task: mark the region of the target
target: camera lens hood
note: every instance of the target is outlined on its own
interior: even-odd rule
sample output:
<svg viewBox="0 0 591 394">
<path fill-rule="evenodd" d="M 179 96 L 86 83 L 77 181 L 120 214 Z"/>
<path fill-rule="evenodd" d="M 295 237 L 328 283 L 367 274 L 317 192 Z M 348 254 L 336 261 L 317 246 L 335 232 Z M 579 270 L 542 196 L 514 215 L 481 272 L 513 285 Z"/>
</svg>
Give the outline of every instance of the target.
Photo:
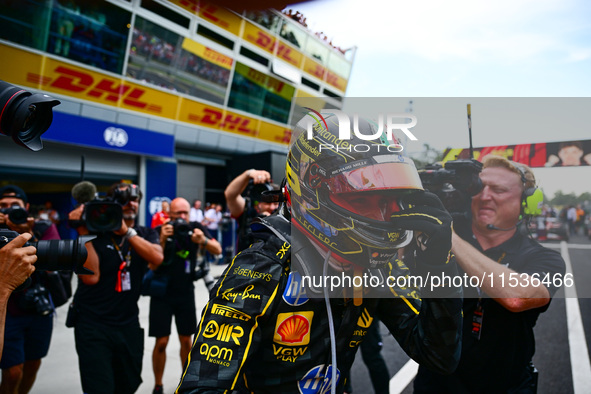
<svg viewBox="0 0 591 394">
<path fill-rule="evenodd" d="M 16 143 L 33 151 L 41 150 L 43 146 L 40 136 L 49 128 L 53 119 L 52 108 L 61 102 L 47 95 L 38 93 L 32 93 L 0 80 L 0 133 L 11 137 Z"/>
</svg>

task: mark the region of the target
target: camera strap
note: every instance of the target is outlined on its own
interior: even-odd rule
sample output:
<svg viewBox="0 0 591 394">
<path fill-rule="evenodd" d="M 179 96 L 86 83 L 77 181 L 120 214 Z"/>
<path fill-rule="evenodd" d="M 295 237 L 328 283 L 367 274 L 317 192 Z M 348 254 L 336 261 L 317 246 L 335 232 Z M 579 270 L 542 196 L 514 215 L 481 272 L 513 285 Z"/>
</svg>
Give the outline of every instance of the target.
<svg viewBox="0 0 591 394">
<path fill-rule="evenodd" d="M 473 312 L 472 321 L 472 328 L 471 332 L 473 337 L 480 341 L 480 337 L 482 329 L 483 318 L 484 310 L 482 304 L 482 298 L 479 298 L 476 308 Z"/>
<path fill-rule="evenodd" d="M 484 292 L 479 288 L 477 288 L 478 293 L 479 297 L 477 304 L 473 312 L 472 321 L 472 331 L 471 329 L 472 336 L 478 340 L 480 340 L 482 330 L 484 310 L 483 305 L 483 298 Z M 507 254 L 506 252 L 503 252 L 497 260 L 497 263 L 501 264 Z"/>
<path fill-rule="evenodd" d="M 180 259 L 184 261 L 185 269 L 185 273 L 190 275 L 191 271 L 191 261 L 189 258 L 190 253 L 189 250 L 180 250 L 176 252 L 176 254 Z M 178 247 L 178 242 L 177 245 Z"/>
<path fill-rule="evenodd" d="M 117 280 L 115 290 L 118 292 L 122 292 L 131 290 L 131 286 L 130 273 L 128 269 L 131 263 L 131 257 L 130 253 L 132 248 L 128 248 L 126 256 L 124 257 L 122 252 L 118 245 L 112 237 L 111 239 L 114 246 L 121 260 L 118 271 L 117 276 Z"/>
</svg>

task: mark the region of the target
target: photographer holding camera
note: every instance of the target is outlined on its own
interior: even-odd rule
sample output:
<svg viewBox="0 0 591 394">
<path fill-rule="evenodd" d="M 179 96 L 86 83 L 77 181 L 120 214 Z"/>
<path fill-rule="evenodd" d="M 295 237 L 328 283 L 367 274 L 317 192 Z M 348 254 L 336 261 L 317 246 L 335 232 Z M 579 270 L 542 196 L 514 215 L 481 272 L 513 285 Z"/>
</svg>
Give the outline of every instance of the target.
<svg viewBox="0 0 591 394">
<path fill-rule="evenodd" d="M 142 279 L 148 268 L 155 269 L 162 263 L 163 255 L 157 233 L 152 228 L 136 225 L 136 220 L 141 194 L 137 186 L 124 183 L 120 183 L 112 186 L 108 193 L 109 197 L 120 203 L 123 219 L 116 230 L 99 232 L 94 240 L 87 244 L 88 256 L 85 267 L 93 271 L 94 275 L 79 275 L 78 287 L 68 314 L 66 325 L 74 328 L 75 340 L 78 357 L 82 388 L 85 393 L 134 393 L 142 382 L 141 374 L 144 345 L 144 330 L 140 327 L 138 301 L 141 291 Z M 76 228 L 80 236 L 89 234 L 88 227 L 94 228 L 93 215 L 87 215 L 85 222 Z M 69 214 L 70 221 L 83 219 L 83 213 L 91 203 L 81 205 Z"/>
<path fill-rule="evenodd" d="M 152 358 L 155 378 L 155 387 L 153 392 L 157 394 L 162 393 L 162 380 L 166 359 L 166 349 L 171 331 L 172 316 L 174 316 L 181 346 L 180 350 L 181 368 L 183 367 L 191 347 L 191 337 L 194 333 L 197 324 L 194 286 L 193 282 L 198 279 L 203 278 L 207 289 L 211 290 L 214 284 L 214 279 L 209 273 L 209 267 L 204 255 L 206 251 L 214 255 L 221 253 L 221 247 L 218 241 L 212 237 L 206 228 L 198 222 L 188 222 L 189 218 L 190 204 L 185 198 L 174 198 L 170 205 L 170 221 L 155 229 L 160 233 L 160 243 L 164 251 L 164 261 L 160 268 L 155 272 L 155 276 L 161 277 L 166 283 L 160 294 L 151 294 L 149 319 L 150 323 L 149 336 L 156 337 Z"/>
<path fill-rule="evenodd" d="M 526 165 L 510 161 L 501 156 L 489 155 L 483 159 L 483 169 L 479 176 L 483 187 L 471 200 L 471 219 L 465 223 L 458 221 L 454 229 L 452 250 L 459 265 L 468 276 L 483 278 L 480 287 L 468 287 L 464 289 L 462 354 L 458 368 L 453 374 L 445 376 L 429 370 L 421 366 L 414 383 L 415 393 L 535 393 L 537 389 L 537 372 L 531 361 L 535 350 L 535 341 L 533 329 L 539 314 L 547 310 L 552 297 L 558 289 L 551 278 L 557 275 L 564 279 L 565 263 L 557 251 L 545 248 L 534 240 L 524 235 L 518 228 L 525 216 L 538 214 L 543 198 L 541 190 L 537 189 L 534 174 Z"/>
<path fill-rule="evenodd" d="M 47 277 L 45 271 L 36 271 L 31 276 L 31 283 L 25 290 L 12 293 L 8 301 L 4 340 L 4 350 L 0 364 L 2 371 L 2 382 L 0 386 L 0 391 L 5 392 L 28 392 L 32 387 L 41 364 L 41 359 L 47 355 L 53 329 L 53 318 L 54 307 L 47 289 Z M 59 239 L 59 235 L 54 224 L 46 221 L 36 222 L 28 213 L 29 205 L 27 196 L 21 188 L 15 185 L 6 185 L 0 189 L 0 226 L 21 234 L 27 233 L 32 235 L 31 241 Z"/>
<path fill-rule="evenodd" d="M 32 236 L 28 233 L 23 233 L 0 249 L 0 358 L 2 357 L 4 340 L 4 334 L 8 300 L 13 291 L 25 281 L 35 270 L 34 264 L 37 259 L 36 250 L 33 246 L 22 247 Z"/>
<path fill-rule="evenodd" d="M 268 216 L 277 210 L 279 204 L 276 202 L 266 202 L 261 200 L 261 193 L 264 191 L 279 190 L 277 186 L 271 184 L 271 176 L 269 172 L 264 170 L 249 169 L 235 178 L 229 183 L 224 192 L 226 203 L 232 217 L 238 221 L 237 247 L 236 252 L 246 249 L 254 242 L 250 229 L 250 224 L 254 218 Z M 247 196 L 241 196 L 244 192 Z"/>
</svg>

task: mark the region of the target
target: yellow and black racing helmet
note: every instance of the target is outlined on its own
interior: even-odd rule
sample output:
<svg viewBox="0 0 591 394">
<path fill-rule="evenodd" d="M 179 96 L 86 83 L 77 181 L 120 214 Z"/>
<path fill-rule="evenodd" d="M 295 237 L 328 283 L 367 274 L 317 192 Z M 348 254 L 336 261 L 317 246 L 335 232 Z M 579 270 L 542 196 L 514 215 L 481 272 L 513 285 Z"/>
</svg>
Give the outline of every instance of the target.
<svg viewBox="0 0 591 394">
<path fill-rule="evenodd" d="M 287 188 L 287 201 L 291 208 L 292 226 L 303 233 L 323 250 L 330 250 L 337 260 L 364 267 L 373 268 L 384 265 L 396 254 L 397 250 L 411 242 L 413 232 L 398 227 L 390 219 L 391 213 L 409 208 L 412 194 L 424 190 L 413 161 L 402 154 L 402 148 L 395 139 L 387 140 L 376 123 L 365 119 L 350 118 L 349 126 L 351 130 L 349 138 L 343 141 L 339 137 L 342 132 L 339 117 L 324 110 L 319 119 L 318 113 L 305 115 L 294 127 L 286 166 Z M 376 136 L 376 139 L 360 139 L 358 133 L 364 136 Z"/>
</svg>

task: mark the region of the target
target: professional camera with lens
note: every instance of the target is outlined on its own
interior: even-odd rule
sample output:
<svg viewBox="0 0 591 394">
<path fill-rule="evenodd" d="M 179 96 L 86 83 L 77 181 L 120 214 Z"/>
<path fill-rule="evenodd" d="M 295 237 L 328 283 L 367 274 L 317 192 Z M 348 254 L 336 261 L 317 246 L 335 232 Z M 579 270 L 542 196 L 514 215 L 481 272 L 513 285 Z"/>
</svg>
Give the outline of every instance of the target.
<svg viewBox="0 0 591 394">
<path fill-rule="evenodd" d="M 168 223 L 173 226 L 174 235 L 175 239 L 182 240 L 186 239 L 186 238 L 191 236 L 192 232 L 192 228 L 189 223 L 185 220 L 181 218 L 177 218 Z"/>
<path fill-rule="evenodd" d="M 87 258 L 87 251 L 84 245 L 88 242 L 95 238 L 95 236 L 82 236 L 74 240 L 43 240 L 36 242 L 27 242 L 24 246 L 33 246 L 37 248 L 37 260 L 35 264 L 36 270 L 52 271 L 65 270 L 73 271 L 78 274 L 92 274 L 92 272 L 83 266 Z M 0 229 L 0 249 L 19 235 L 17 232 L 6 229 Z"/>
<path fill-rule="evenodd" d="M 38 283 L 29 287 L 28 287 L 19 300 L 19 306 L 22 310 L 34 312 L 38 315 L 45 316 L 53 312 L 54 308 L 49 300 L 49 291 L 42 285 Z"/>
<path fill-rule="evenodd" d="M 191 242 L 190 238 L 192 234 L 193 229 L 187 221 L 182 218 L 176 218 L 166 223 L 166 225 L 173 225 L 173 235 L 168 237 L 167 242 L 174 242 L 178 249 L 188 249 Z"/>
<path fill-rule="evenodd" d="M 269 203 L 274 202 L 280 202 L 282 194 L 278 186 L 267 182 L 259 184 L 255 184 L 251 178 L 248 184 L 243 193 L 245 200 L 245 212 L 251 211 L 258 202 L 265 202 Z"/>
<path fill-rule="evenodd" d="M 18 205 L 13 205 L 12 207 L 4 208 L 0 209 L 0 213 L 7 215 L 12 223 L 17 224 L 22 224 L 27 223 L 28 217 L 29 217 L 28 213 L 25 209 Z"/>
<path fill-rule="evenodd" d="M 468 218 L 471 202 L 471 197 L 479 193 L 482 189 L 482 183 L 479 176 L 483 164 L 474 159 L 461 159 L 446 162 L 444 166 L 437 164 L 428 165 L 425 169 L 418 171 L 424 188 L 435 194 L 439 197 L 446 208 L 454 218 L 461 217 Z"/>
<path fill-rule="evenodd" d="M 16 143 L 33 151 L 41 150 L 43 146 L 40 136 L 49 128 L 53 119 L 52 108 L 61 102 L 45 94 L 36 93 L 32 93 L 3 81 L 0 81 L 0 107 L 2 110 L 0 113 L 0 133 L 11 137 Z"/>
<path fill-rule="evenodd" d="M 129 187 L 123 190 L 114 189 L 112 196 L 105 197 L 104 199 L 96 199 L 87 203 L 85 206 L 82 218 L 90 232 L 96 233 L 100 233 L 119 230 L 121 226 L 123 218 L 123 212 L 122 207 L 132 201 L 136 201 L 139 197 L 139 190 L 138 186 L 130 183 Z"/>
</svg>

